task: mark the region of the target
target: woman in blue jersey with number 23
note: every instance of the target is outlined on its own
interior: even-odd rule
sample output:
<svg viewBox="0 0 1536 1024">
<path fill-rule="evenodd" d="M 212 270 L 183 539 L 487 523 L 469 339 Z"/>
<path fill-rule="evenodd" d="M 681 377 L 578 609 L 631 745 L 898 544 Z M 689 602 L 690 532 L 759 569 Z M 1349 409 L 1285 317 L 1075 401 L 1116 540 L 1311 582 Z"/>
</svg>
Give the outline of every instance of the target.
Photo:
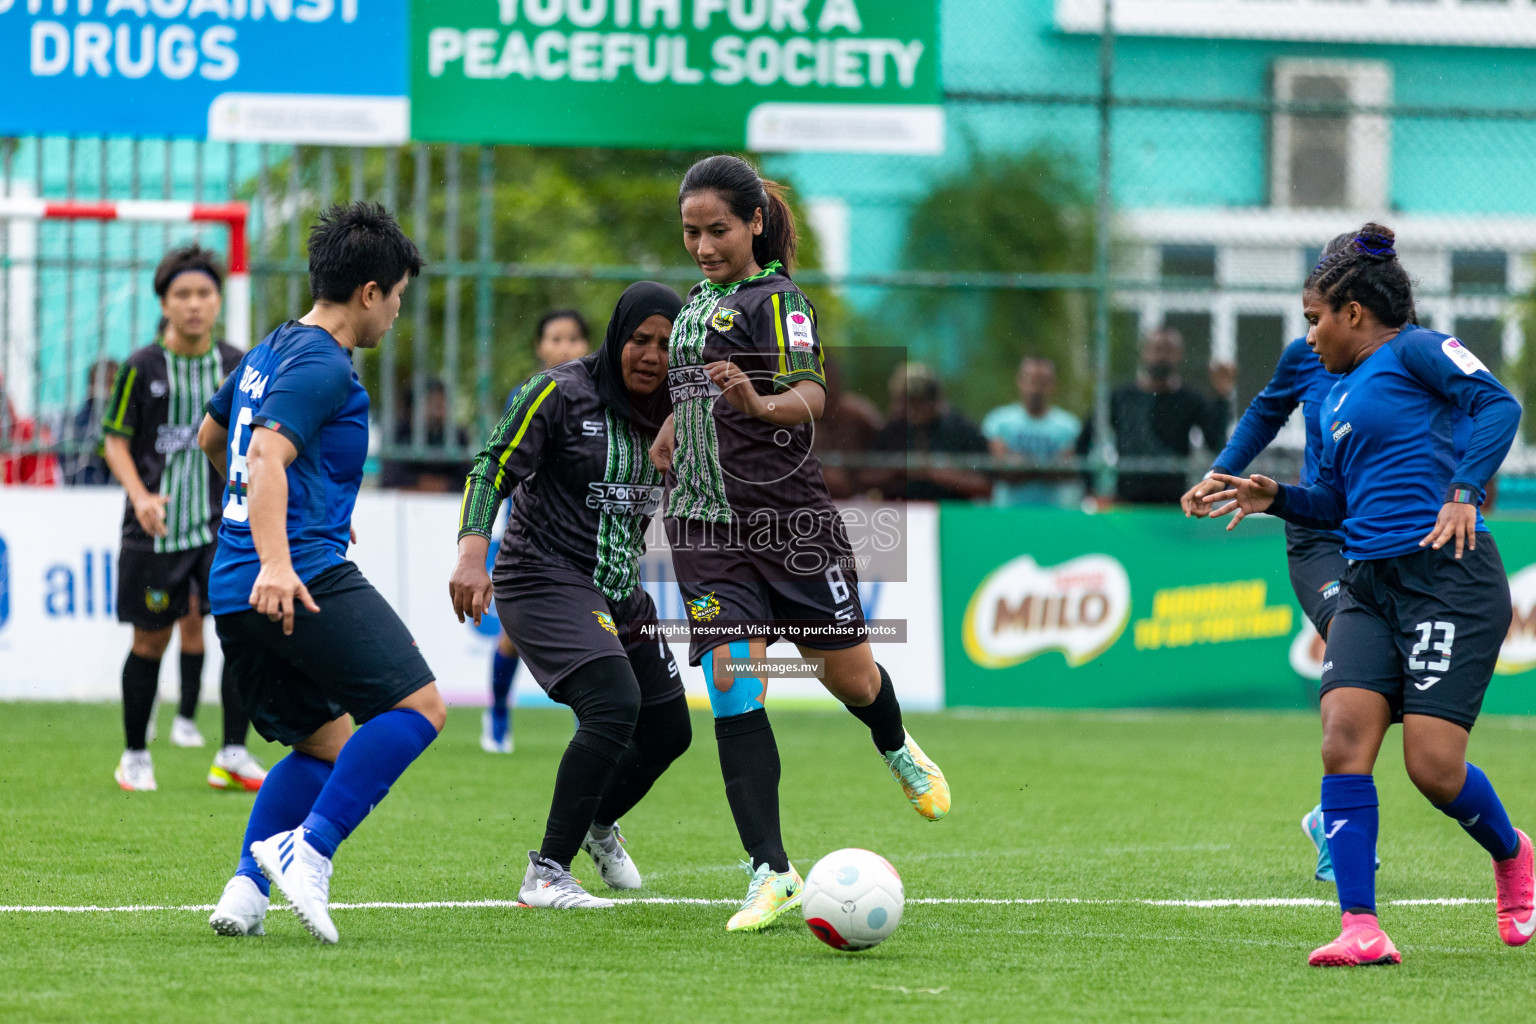
<svg viewBox="0 0 1536 1024">
<path fill-rule="evenodd" d="M 1532 841 L 1512 825 L 1486 774 L 1465 760 L 1468 741 L 1511 619 L 1508 582 L 1496 545 L 1477 508 L 1514 438 L 1520 405 L 1458 339 L 1414 325 L 1411 283 L 1395 252 L 1392 231 L 1367 223 L 1348 248 L 1318 263 L 1304 285 L 1303 302 L 1311 343 L 1329 372 L 1344 374 L 1320 408 L 1324 448 L 1318 476 L 1309 487 L 1281 486 L 1264 476 L 1215 475 L 1228 489 L 1204 497 L 1216 516 L 1233 515 L 1232 529 L 1246 515 L 1266 511 L 1313 530 L 1343 528 L 1347 566 L 1329 636 L 1322 680 L 1322 807 L 1342 911 L 1341 936 L 1310 954 L 1312 966 L 1395 964 L 1402 959 L 1376 919 L 1373 855 L 1379 825 L 1373 765 L 1389 725 L 1402 722 L 1405 766 L 1416 788 L 1493 856 L 1499 937 L 1509 946 L 1524 945 L 1535 931 Z M 1472 421 L 1469 435 L 1455 430 L 1461 413 Z"/>
</svg>

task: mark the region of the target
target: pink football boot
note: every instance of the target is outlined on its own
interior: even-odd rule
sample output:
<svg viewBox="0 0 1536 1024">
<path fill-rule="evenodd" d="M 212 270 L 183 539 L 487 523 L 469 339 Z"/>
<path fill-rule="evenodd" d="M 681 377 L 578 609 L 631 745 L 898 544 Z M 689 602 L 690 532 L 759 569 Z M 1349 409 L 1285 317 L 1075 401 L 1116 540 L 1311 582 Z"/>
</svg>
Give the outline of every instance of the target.
<svg viewBox="0 0 1536 1024">
<path fill-rule="evenodd" d="M 1313 951 L 1308 962 L 1310 966 L 1356 966 L 1401 963 L 1401 956 L 1389 938 L 1381 929 L 1375 915 L 1345 913 L 1342 917 L 1342 928 L 1340 936 L 1336 940 Z"/>
<path fill-rule="evenodd" d="M 1497 896 L 1497 920 L 1500 939 L 1509 946 L 1521 946 L 1528 942 L 1536 931 L 1536 908 L 1532 907 L 1536 899 L 1536 874 L 1533 870 L 1533 849 L 1531 839 L 1523 832 L 1517 829 L 1519 844 L 1516 856 L 1506 861 L 1493 861 Z"/>
</svg>

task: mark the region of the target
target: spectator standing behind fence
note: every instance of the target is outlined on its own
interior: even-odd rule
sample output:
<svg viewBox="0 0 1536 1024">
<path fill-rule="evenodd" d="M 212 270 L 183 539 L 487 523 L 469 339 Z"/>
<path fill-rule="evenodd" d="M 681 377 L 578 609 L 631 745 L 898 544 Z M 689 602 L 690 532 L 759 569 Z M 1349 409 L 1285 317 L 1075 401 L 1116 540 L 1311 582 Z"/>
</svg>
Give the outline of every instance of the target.
<svg viewBox="0 0 1536 1024">
<path fill-rule="evenodd" d="M 112 483 L 113 479 L 101 451 L 102 433 L 101 425 L 119 368 L 117 360 L 102 358 L 94 364 L 88 377 L 87 398 L 76 413 L 67 429 L 71 450 L 66 452 L 62 460 L 65 483 L 70 486 L 100 486 Z"/>
<path fill-rule="evenodd" d="M 905 470 L 891 470 L 875 475 L 885 498 L 928 501 L 988 498 L 993 487 L 988 477 L 979 471 L 961 468 L 929 468 L 923 464 L 925 455 L 989 455 L 988 443 L 977 428 L 943 401 L 940 384 L 930 367 L 920 363 L 908 363 L 897 369 L 891 383 L 892 412 L 887 424 L 872 436 L 869 447 L 872 452 L 906 452 L 912 455 Z"/>
<path fill-rule="evenodd" d="M 1016 379 L 1020 401 L 991 410 L 981 423 L 981 433 L 989 443 L 992 456 L 999 458 L 1020 457 L 1041 465 L 1066 462 L 1074 453 L 1074 447 L 1083 427 L 1076 415 L 1052 404 L 1056 389 L 1056 368 L 1051 358 L 1025 357 L 1020 363 Z M 1069 470 L 1034 469 L 1030 471 L 1001 474 L 992 494 L 996 505 L 1036 504 L 1075 507 L 1081 500 L 1083 489 L 1077 475 Z"/>
<path fill-rule="evenodd" d="M 382 465 L 381 484 L 385 487 L 424 492 L 441 493 L 458 490 L 471 462 L 467 454 L 429 459 L 389 460 Z M 424 443 L 427 447 L 441 449 L 451 443 L 459 452 L 468 453 L 470 441 L 466 431 L 449 423 L 446 385 L 439 379 L 430 379 L 427 384 L 425 404 L 419 412 L 425 419 Z M 394 441 L 397 446 L 408 447 L 413 444 L 413 396 L 408 393 L 403 408 L 403 413 L 396 425 Z"/>
<path fill-rule="evenodd" d="M 857 466 L 827 465 L 826 452 L 845 457 L 859 455 L 868 451 L 873 437 L 886 424 L 876 405 L 863 396 L 846 391 L 842 385 L 840 366 L 829 357 L 824 362 L 826 385 L 825 409 L 821 418 L 814 423 L 813 449 L 823 460 L 823 476 L 832 499 L 841 500 L 864 494 L 868 490 L 869 470 Z"/>
<path fill-rule="evenodd" d="M 1164 328 L 1149 333 L 1141 343 L 1137 379 L 1112 391 L 1109 413 L 1116 451 L 1121 460 L 1157 458 L 1173 463 L 1187 459 L 1193 449 L 1192 432 L 1198 428 L 1205 448 L 1218 449 L 1226 439 L 1236 368 L 1228 363 L 1210 365 L 1210 382 L 1216 397 L 1209 397 L 1185 385 L 1180 374 L 1184 345 L 1179 331 Z M 1177 504 L 1188 485 L 1186 471 L 1170 467 L 1166 470 L 1119 470 L 1115 498 L 1126 503 Z M 1086 423 L 1076 445 L 1079 455 L 1091 453 L 1094 442 L 1092 419 Z"/>
</svg>

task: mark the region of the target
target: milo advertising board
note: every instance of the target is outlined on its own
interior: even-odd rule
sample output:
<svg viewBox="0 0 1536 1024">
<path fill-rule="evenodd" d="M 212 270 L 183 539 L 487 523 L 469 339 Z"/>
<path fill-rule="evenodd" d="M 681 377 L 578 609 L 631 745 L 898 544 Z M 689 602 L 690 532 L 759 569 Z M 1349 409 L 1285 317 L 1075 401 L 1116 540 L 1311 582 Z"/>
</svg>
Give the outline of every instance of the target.
<svg viewBox="0 0 1536 1024">
<path fill-rule="evenodd" d="M 947 703 L 951 706 L 1304 708 L 1314 706 L 1323 646 L 1295 600 L 1288 578 L 1282 522 L 1266 517 L 1248 518 L 1236 532 L 1168 510 L 1119 511 L 1093 516 L 1067 511 L 946 506 L 940 521 Z M 1493 528 L 1511 578 L 1514 621 L 1484 707 L 1487 713 L 1536 713 L 1536 522 L 1494 521 Z"/>
</svg>

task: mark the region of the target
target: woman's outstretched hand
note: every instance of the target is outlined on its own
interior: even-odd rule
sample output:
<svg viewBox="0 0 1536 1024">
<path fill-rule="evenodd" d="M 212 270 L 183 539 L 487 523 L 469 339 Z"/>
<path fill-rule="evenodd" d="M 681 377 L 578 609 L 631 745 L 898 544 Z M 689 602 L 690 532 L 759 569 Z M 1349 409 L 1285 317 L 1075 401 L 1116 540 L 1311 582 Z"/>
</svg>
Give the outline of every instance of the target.
<svg viewBox="0 0 1536 1024">
<path fill-rule="evenodd" d="M 1272 505 L 1279 491 L 1279 485 L 1273 480 L 1257 473 L 1245 478 L 1214 473 L 1209 479 L 1225 485 L 1225 489 L 1204 496 L 1201 500 L 1208 506 L 1221 502 L 1227 502 L 1209 512 L 1212 519 L 1234 513 L 1232 521 L 1225 528 L 1230 531 L 1248 515 L 1267 511 Z"/>
</svg>

